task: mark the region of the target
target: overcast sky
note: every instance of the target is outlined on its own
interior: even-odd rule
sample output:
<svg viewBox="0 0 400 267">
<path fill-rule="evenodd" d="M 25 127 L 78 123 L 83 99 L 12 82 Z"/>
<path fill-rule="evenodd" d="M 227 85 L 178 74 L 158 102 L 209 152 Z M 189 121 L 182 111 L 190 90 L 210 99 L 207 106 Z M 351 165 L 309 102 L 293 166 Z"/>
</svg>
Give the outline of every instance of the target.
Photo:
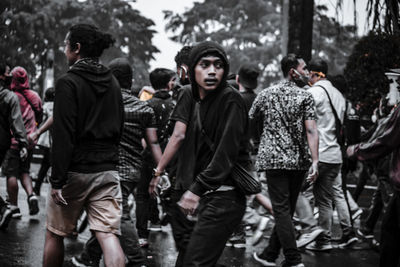
<svg viewBox="0 0 400 267">
<path fill-rule="evenodd" d="M 167 37 L 173 35 L 170 33 L 165 33 L 165 25 L 166 23 L 163 18 L 162 10 L 172 10 L 175 12 L 181 13 L 193 6 L 194 0 L 138 0 L 131 5 L 141 12 L 145 16 L 153 20 L 156 24 L 153 29 L 157 31 L 153 39 L 153 43 L 161 52 L 155 55 L 155 60 L 150 62 L 151 68 L 162 67 L 173 69 L 175 68 L 174 58 L 177 52 L 181 49 L 182 45 L 172 41 Z M 359 31 L 359 35 L 363 35 L 368 32 L 365 21 L 366 19 L 366 15 L 365 6 L 367 1 L 356 1 L 359 6 L 357 7 Z M 345 24 L 353 24 L 354 19 L 353 14 L 354 10 L 353 1 L 344 1 L 343 7 L 344 13 L 339 17 L 339 21 Z M 315 5 L 324 4 L 329 8 L 329 16 L 335 16 L 335 12 L 336 0 L 315 0 Z M 202 2 L 198 0 L 197 2 Z"/>
</svg>

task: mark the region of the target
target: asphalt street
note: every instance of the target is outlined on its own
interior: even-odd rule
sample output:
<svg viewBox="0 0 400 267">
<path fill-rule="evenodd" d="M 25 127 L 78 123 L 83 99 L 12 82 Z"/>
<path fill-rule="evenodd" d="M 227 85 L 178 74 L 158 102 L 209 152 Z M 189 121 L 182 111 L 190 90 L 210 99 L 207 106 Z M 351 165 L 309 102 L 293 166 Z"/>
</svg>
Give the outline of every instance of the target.
<svg viewBox="0 0 400 267">
<path fill-rule="evenodd" d="M 20 186 L 19 195 L 19 205 L 22 215 L 22 219 L 13 219 L 6 231 L 0 231 L 0 267 L 16 266 L 32 266 L 36 267 L 42 265 L 42 259 L 45 233 L 46 205 L 47 193 L 49 189 L 49 184 L 44 184 L 42 188 L 40 199 L 40 211 L 38 215 L 33 216 L 29 216 L 27 198 L 24 190 Z M 303 263 L 308 267 L 330 266 L 373 267 L 378 266 L 379 259 L 379 255 L 376 251 L 372 250 L 367 242 L 360 242 L 351 248 L 341 249 L 333 249 L 330 253 L 322 252 L 317 253 L 309 251 L 302 251 Z M 150 246 L 146 251 L 149 266 L 165 267 L 173 266 L 177 255 L 174 244 L 170 226 L 165 226 L 162 232 L 152 232 L 150 236 Z M 268 239 L 264 238 L 262 242 L 254 247 L 249 244 L 250 238 L 249 238 L 245 249 L 232 248 L 227 247 L 220 259 L 219 263 L 225 266 L 261 266 L 252 257 L 253 251 L 260 251 L 268 244 Z M 85 242 L 91 234 L 86 230 L 76 238 L 70 239 L 65 239 L 65 259 L 64 266 L 72 266 L 71 261 L 72 257 L 78 255 L 81 251 Z M 361 200 L 364 210 L 368 206 L 368 202 L 372 194 L 372 190 L 364 190 Z M 0 193 L 3 198 L 6 194 L 5 179 L 3 176 L 0 180 Z M 336 221 L 333 232 L 335 237 L 341 234 Z M 282 254 L 277 262 L 282 262 Z M 379 224 L 376 235 L 379 236 Z"/>
</svg>

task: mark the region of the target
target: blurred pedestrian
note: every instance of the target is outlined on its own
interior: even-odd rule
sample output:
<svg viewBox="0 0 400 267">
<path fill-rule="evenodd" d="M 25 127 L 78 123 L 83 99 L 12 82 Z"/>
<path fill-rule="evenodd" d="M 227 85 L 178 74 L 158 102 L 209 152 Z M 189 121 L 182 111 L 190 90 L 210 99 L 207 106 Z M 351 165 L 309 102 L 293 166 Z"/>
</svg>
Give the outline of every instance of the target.
<svg viewBox="0 0 400 267">
<path fill-rule="evenodd" d="M 12 137 L 14 137 L 18 144 L 19 156 L 23 161 L 27 155 L 27 148 L 28 144 L 24 124 L 21 113 L 18 97 L 11 91 L 9 89 L 12 79 L 10 75 L 10 67 L 3 62 L 0 62 L 0 163 L 1 165 L 5 156 L 10 147 Z M 9 221 L 12 216 L 12 210 L 8 208 L 6 203 L 0 195 L 0 229 L 5 229 L 8 225 Z"/>
<path fill-rule="evenodd" d="M 18 181 L 19 179 L 28 197 L 29 214 L 34 215 L 39 212 L 38 197 L 33 193 L 32 179 L 30 176 L 30 165 L 33 154 L 33 149 L 36 143 L 30 143 L 28 147 L 28 157 L 24 160 L 21 159 L 19 150 L 18 143 L 15 139 L 12 139 L 12 143 L 10 149 L 8 150 L 2 166 L 2 170 L 7 179 L 7 189 L 10 205 L 14 218 L 19 218 L 22 216 L 18 205 Z M 12 76 L 11 89 L 18 97 L 22 116 L 27 136 L 37 130 L 37 126 L 42 120 L 42 103 L 38 94 L 30 89 L 30 87 L 28 75 L 25 69 L 21 67 L 15 67 L 11 72 Z"/>
</svg>

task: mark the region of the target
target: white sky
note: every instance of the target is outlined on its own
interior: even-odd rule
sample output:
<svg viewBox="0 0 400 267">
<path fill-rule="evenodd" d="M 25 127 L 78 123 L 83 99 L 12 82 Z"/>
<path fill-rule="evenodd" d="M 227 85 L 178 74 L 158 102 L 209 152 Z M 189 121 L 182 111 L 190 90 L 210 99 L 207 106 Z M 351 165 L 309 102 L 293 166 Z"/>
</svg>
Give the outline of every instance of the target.
<svg viewBox="0 0 400 267">
<path fill-rule="evenodd" d="M 156 25 L 152 28 L 157 31 L 153 38 L 153 43 L 160 51 L 160 53 L 155 54 L 155 60 L 150 62 L 151 69 L 158 67 L 163 67 L 173 69 L 175 69 L 175 65 L 174 58 L 177 52 L 181 49 L 182 45 L 172 41 L 167 37 L 172 35 L 172 33 L 165 33 L 165 26 L 166 22 L 164 19 L 163 10 L 172 10 L 175 12 L 181 13 L 193 6 L 194 0 L 135 0 L 137 1 L 131 5 L 136 9 L 140 11 L 144 16 L 153 20 Z M 366 24 L 366 0 L 356 1 L 357 5 L 356 9 L 358 14 L 357 23 L 359 26 L 359 35 L 365 35 L 368 31 Z M 344 24 L 353 24 L 354 19 L 353 14 L 354 10 L 353 1 L 343 1 L 343 9 L 344 13 L 339 14 L 338 20 Z M 336 0 L 315 0 L 315 5 L 324 4 L 329 8 L 328 16 L 336 16 L 335 14 Z"/>
</svg>

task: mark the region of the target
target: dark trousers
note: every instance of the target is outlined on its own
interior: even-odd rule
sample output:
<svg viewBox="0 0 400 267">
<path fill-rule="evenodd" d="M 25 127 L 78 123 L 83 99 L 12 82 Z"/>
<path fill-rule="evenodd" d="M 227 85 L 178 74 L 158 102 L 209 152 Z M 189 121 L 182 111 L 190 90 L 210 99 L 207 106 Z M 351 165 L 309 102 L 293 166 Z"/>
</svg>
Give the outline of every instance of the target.
<svg viewBox="0 0 400 267">
<path fill-rule="evenodd" d="M 40 189 L 43 182 L 51 165 L 50 160 L 50 148 L 43 148 L 43 158 L 41 164 L 41 166 L 39 170 L 37 180 L 34 187 L 36 192 L 37 191 L 40 192 Z"/>
<path fill-rule="evenodd" d="M 296 237 L 292 219 L 296 206 L 297 199 L 303 183 L 306 171 L 288 170 L 268 170 L 266 173 L 268 189 L 274 213 L 275 221 L 275 227 L 273 228 L 268 247 L 262 252 L 262 256 L 269 261 L 275 261 L 278 257 L 282 247 L 285 258 L 285 264 L 289 266 L 301 263 L 301 256 L 296 244 Z"/>
<path fill-rule="evenodd" d="M 383 219 L 382 223 L 381 234 L 380 257 L 380 267 L 398 267 L 400 260 L 399 248 L 400 244 L 400 191 L 395 191 L 390 201 Z"/>
<path fill-rule="evenodd" d="M 180 207 L 176 204 L 180 199 L 184 192 L 185 191 L 179 190 L 173 190 L 171 197 L 171 201 L 167 208 L 167 211 L 170 222 L 175 243 L 178 251 L 178 255 L 175 266 L 179 267 L 183 266 L 183 261 L 190 238 L 195 225 L 195 221 L 188 220 L 187 216 L 181 211 Z"/>
<path fill-rule="evenodd" d="M 134 189 L 136 184 L 132 182 L 121 181 L 122 201 L 123 211 L 121 221 L 121 234 L 120 238 L 121 246 L 129 262 L 128 266 L 140 266 L 145 263 L 145 257 L 140 249 L 138 241 L 138 236 L 134 225 L 130 217 L 130 211 L 128 203 L 128 198 Z M 82 257 L 97 261 L 101 258 L 102 251 L 100 246 L 97 240 L 93 234 L 92 236 L 85 245 Z"/>
<path fill-rule="evenodd" d="M 387 207 L 389 203 L 391 197 L 393 193 L 392 185 L 390 184 L 389 177 L 384 177 L 380 176 L 382 177 L 378 177 L 378 185 L 377 189 L 374 193 L 371 202 L 371 206 L 370 206 L 368 215 L 365 222 L 365 230 L 373 232 L 375 226 L 378 220 L 380 215 Z"/>
<path fill-rule="evenodd" d="M 227 241 L 232 233 L 241 221 L 245 211 L 246 205 L 246 200 L 245 196 L 235 190 L 222 192 L 214 192 L 202 196 L 199 207 L 198 220 L 193 231 L 187 248 L 183 266 L 187 267 L 196 266 L 215 266 L 225 247 Z"/>
<path fill-rule="evenodd" d="M 136 227 L 140 238 L 148 238 L 149 232 L 147 228 L 148 224 L 148 220 L 155 223 L 159 222 L 159 216 L 158 212 L 157 201 L 155 198 L 151 198 L 148 192 L 150 182 L 152 178 L 152 170 L 154 166 L 152 162 L 143 161 L 141 172 L 141 176 L 137 186 L 135 198 L 136 202 Z"/>
</svg>

